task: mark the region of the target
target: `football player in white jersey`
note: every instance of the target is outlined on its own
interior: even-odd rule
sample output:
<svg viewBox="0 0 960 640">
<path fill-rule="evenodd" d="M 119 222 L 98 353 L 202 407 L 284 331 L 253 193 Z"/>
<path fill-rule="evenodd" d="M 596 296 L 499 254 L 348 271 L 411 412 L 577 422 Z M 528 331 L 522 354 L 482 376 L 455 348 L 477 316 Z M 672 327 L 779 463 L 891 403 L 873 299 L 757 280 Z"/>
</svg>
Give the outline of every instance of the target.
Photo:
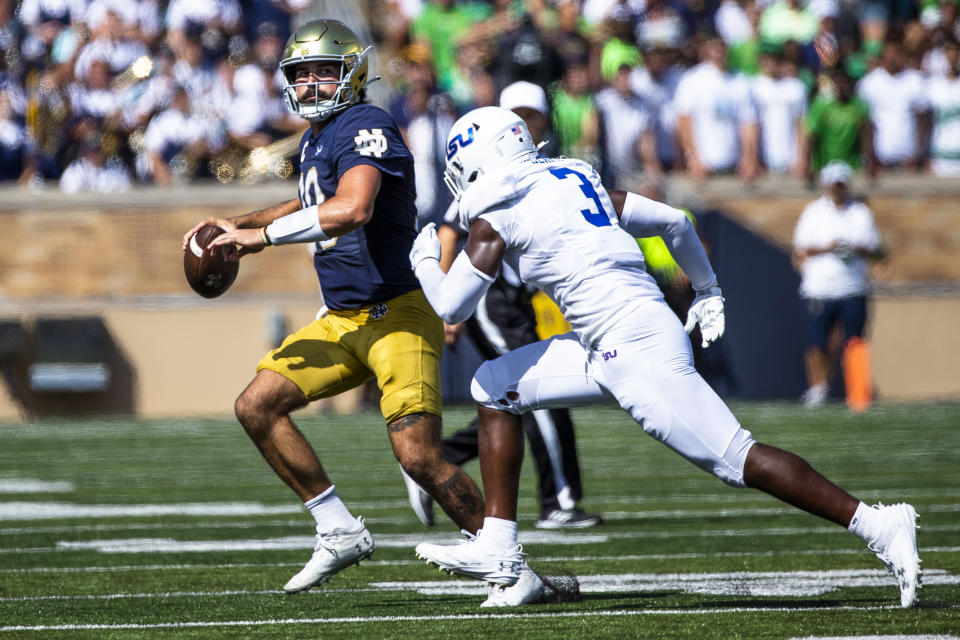
<svg viewBox="0 0 960 640">
<path fill-rule="evenodd" d="M 521 119 L 506 109 L 486 107 L 469 112 L 454 124 L 448 137 L 446 181 L 459 200 L 461 224 L 470 230 L 467 245 L 446 274 L 439 267 L 440 248 L 432 225 L 424 228 L 411 249 L 410 260 L 432 306 L 448 324 L 467 318 L 503 263 L 510 265 L 525 282 L 546 292 L 558 304 L 574 331 L 523 347 L 481 365 L 471 386 L 480 419 L 480 462 L 486 500 L 486 515 L 481 532 L 458 545 L 419 544 L 416 554 L 443 569 L 499 585 L 513 585 L 527 569 L 517 539 L 517 494 L 524 439 L 519 416 L 529 410 L 617 401 L 645 431 L 693 463 L 732 486 L 758 488 L 790 504 L 845 527 L 865 541 L 897 579 L 902 607 L 916 606 L 920 575 L 914 507 L 906 504 L 868 506 L 828 480 L 797 455 L 755 441 L 693 367 L 689 340 L 648 273 L 634 237 L 660 234 L 697 292 L 686 322 L 687 332 L 699 323 L 705 347 L 724 332 L 723 300 L 716 278 L 692 225 L 682 211 L 631 193 L 604 190 L 593 168 L 579 160 L 540 158 Z"/>
</svg>

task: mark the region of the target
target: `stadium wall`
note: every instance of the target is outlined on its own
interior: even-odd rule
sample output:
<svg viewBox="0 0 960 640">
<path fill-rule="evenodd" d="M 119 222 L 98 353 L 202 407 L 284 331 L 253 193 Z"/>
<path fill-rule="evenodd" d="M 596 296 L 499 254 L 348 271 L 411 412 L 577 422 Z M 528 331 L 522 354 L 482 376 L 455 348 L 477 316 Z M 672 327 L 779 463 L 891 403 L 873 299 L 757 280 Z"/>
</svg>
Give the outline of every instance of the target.
<svg viewBox="0 0 960 640">
<path fill-rule="evenodd" d="M 235 286 L 221 299 L 205 301 L 188 290 L 182 274 L 181 235 L 203 216 L 228 216 L 288 199 L 295 191 L 292 183 L 256 186 L 220 185 L 182 187 L 172 190 L 140 189 L 118 198 L 92 194 L 29 193 L 14 189 L 0 191 L 0 223 L 5 231 L 5 247 L 0 259 L 0 421 L 77 410 L 156 416 L 230 413 L 235 395 L 249 381 L 257 361 L 286 329 L 303 325 L 314 316 L 321 300 L 308 253 L 300 246 L 271 249 L 243 263 Z M 891 259 L 879 272 L 870 330 L 873 352 L 873 373 L 880 402 L 960 398 L 960 377 L 955 374 L 960 352 L 960 259 L 960 214 L 956 207 L 960 184 L 922 178 L 900 183 L 893 176 L 872 187 L 868 198 L 890 250 Z M 796 275 L 786 257 L 793 226 L 804 204 L 817 195 L 790 181 L 765 180 L 751 189 L 724 179 L 701 186 L 676 180 L 671 199 L 694 208 L 728 299 L 728 334 L 717 356 L 736 382 L 723 393 L 734 398 L 791 398 L 803 390 Z M 26 377 L 33 346 L 29 339 L 38 321 L 62 317 L 98 317 L 106 328 L 111 342 L 110 358 L 117 376 L 130 378 L 97 403 L 76 393 L 31 393 Z M 462 400 L 475 354 L 461 353 L 445 358 L 445 379 L 449 400 Z M 3 333 L 3 323 L 17 331 Z"/>
</svg>

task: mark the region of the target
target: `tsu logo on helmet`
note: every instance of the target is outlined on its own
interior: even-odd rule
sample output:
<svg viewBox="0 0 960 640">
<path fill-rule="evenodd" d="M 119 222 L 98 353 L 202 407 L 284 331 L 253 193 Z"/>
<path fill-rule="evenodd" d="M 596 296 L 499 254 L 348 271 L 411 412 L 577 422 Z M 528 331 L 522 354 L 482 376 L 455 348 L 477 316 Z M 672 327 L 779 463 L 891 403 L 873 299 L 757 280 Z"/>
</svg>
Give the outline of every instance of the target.
<svg viewBox="0 0 960 640">
<path fill-rule="evenodd" d="M 462 134 L 457 134 L 451 138 L 448 144 L 446 157 L 448 161 L 451 160 L 458 150 L 471 144 L 474 140 L 474 127 L 472 126 L 467 128 L 466 135 L 468 136 L 465 140 Z"/>
<path fill-rule="evenodd" d="M 478 108 L 466 114 L 454 123 L 448 135 L 444 181 L 454 196 L 458 197 L 483 174 L 502 166 L 519 157 L 537 152 L 526 124 L 516 113 L 506 109 L 491 106 Z"/>
</svg>

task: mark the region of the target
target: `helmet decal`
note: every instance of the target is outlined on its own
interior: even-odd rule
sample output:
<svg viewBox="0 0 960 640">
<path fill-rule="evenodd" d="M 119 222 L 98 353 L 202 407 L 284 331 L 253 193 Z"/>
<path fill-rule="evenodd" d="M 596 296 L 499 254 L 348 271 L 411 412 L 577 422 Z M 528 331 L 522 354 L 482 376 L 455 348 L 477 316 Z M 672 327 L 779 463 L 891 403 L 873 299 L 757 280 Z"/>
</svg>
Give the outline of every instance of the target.
<svg viewBox="0 0 960 640">
<path fill-rule="evenodd" d="M 482 175 L 508 163 L 519 157 L 537 153 L 529 131 L 523 120 L 512 111 L 498 107 L 482 107 L 469 112 L 454 123 L 448 136 L 446 150 L 446 168 L 444 172 L 444 182 L 456 198 Z"/>
<path fill-rule="evenodd" d="M 467 128 L 466 133 L 468 137 L 464 139 L 461 133 L 452 137 L 449 142 L 447 148 L 447 160 L 449 160 L 456 154 L 458 150 L 471 144 L 474 140 L 475 125 Z"/>
</svg>

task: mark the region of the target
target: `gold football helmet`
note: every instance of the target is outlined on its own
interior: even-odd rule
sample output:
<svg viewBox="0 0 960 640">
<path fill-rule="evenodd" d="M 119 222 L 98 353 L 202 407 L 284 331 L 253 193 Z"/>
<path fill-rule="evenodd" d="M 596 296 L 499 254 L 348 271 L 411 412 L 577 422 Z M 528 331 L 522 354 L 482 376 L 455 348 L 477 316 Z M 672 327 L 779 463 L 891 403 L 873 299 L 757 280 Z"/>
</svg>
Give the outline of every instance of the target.
<svg viewBox="0 0 960 640">
<path fill-rule="evenodd" d="M 362 99 L 368 79 L 368 68 L 367 57 L 373 46 L 363 48 L 354 32 L 344 24 L 335 20 L 322 19 L 308 22 L 295 30 L 286 43 L 279 66 L 284 78 L 284 96 L 288 107 L 294 114 L 313 122 L 324 121 Z M 336 62 L 340 68 L 339 80 L 334 82 L 296 82 L 296 66 L 302 62 Z M 331 98 L 322 100 L 316 90 L 319 84 L 337 84 L 337 90 Z M 303 103 L 297 99 L 296 90 L 298 86 L 313 86 L 314 95 Z"/>
</svg>

